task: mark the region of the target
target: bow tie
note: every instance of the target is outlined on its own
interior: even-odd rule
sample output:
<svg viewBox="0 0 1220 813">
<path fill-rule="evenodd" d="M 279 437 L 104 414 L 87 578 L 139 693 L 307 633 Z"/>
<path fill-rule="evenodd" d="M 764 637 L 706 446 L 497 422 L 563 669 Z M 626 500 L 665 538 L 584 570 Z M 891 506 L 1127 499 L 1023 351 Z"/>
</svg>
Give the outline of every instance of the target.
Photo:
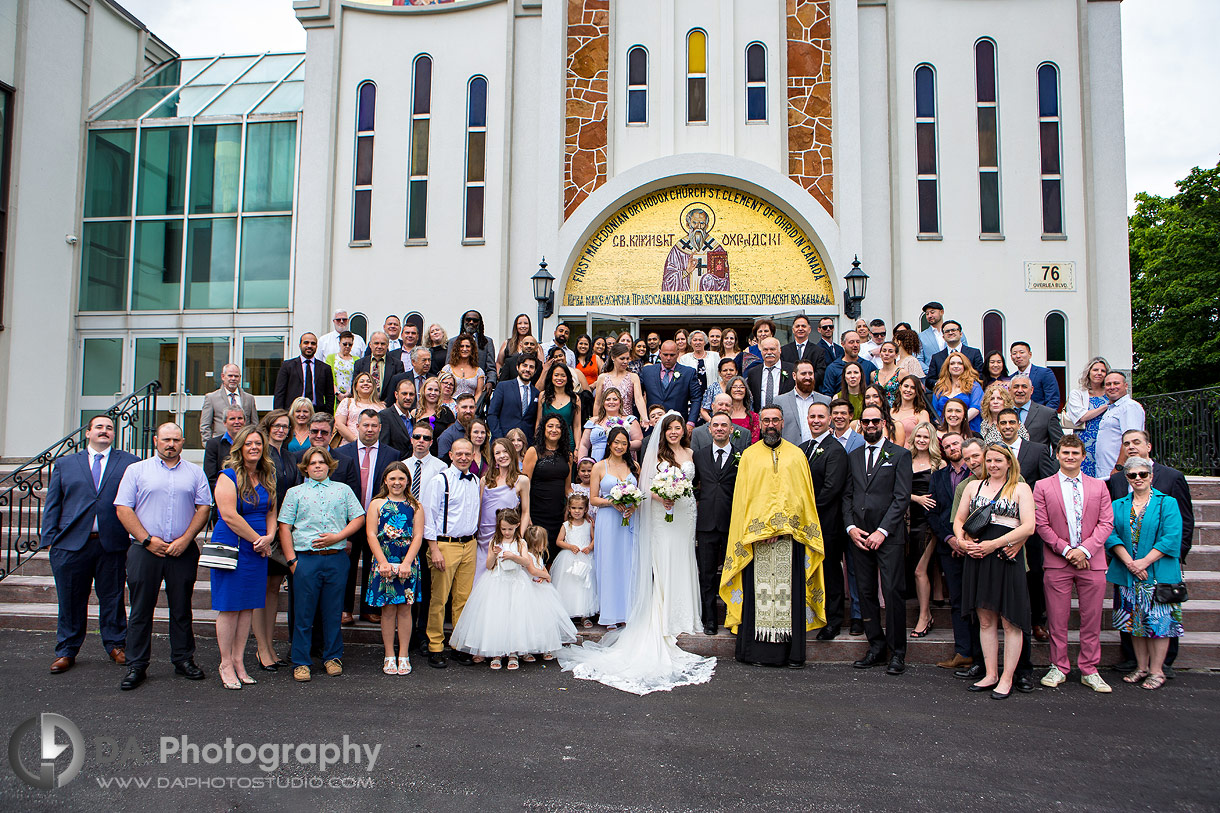
<svg viewBox="0 0 1220 813">
<path fill-rule="evenodd" d="M 476 479 L 474 474 L 467 472 L 461 474 L 459 479 L 462 480 L 472 480 L 472 481 Z"/>
</svg>

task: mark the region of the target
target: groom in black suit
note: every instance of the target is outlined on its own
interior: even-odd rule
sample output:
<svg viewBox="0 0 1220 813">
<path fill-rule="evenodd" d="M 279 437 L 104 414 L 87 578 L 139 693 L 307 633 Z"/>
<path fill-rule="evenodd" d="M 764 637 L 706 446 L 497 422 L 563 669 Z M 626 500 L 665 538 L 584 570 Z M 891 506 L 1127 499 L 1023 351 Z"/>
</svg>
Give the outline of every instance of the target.
<svg viewBox="0 0 1220 813">
<path fill-rule="evenodd" d="M 696 472 L 696 554 L 699 576 L 703 627 L 706 635 L 715 635 L 718 628 L 717 598 L 720 580 L 717 571 L 725 557 L 738 464 L 738 452 L 731 442 L 732 424 L 727 414 L 718 411 L 708 424 L 712 442 L 692 454 Z"/>
<path fill-rule="evenodd" d="M 821 403 L 812 403 L 806 417 L 813 438 L 800 446 L 808 461 L 815 498 L 822 529 L 825 555 L 823 570 L 826 604 L 826 626 L 817 633 L 817 640 L 833 640 L 841 630 L 844 605 L 844 590 L 843 559 L 848 545 L 842 518 L 842 499 L 848 477 L 848 457 L 843 445 L 834 437 L 830 422 L 829 405 Z"/>
<path fill-rule="evenodd" d="M 660 405 L 667 411 L 672 410 L 687 416 L 687 430 L 693 429 L 698 419 L 703 396 L 703 389 L 694 368 L 677 364 L 678 351 L 676 343 L 671 340 L 661 343 L 659 353 L 660 363 L 645 366 L 640 373 L 641 384 L 645 394 L 646 402 L 649 406 Z"/>
<path fill-rule="evenodd" d="M 856 668 L 868 668 L 885 663 L 887 645 L 891 652 L 886 674 L 899 675 L 905 671 L 906 632 L 906 608 L 903 596 L 904 583 L 905 517 L 910 501 L 912 485 L 912 462 L 910 452 L 884 438 L 882 432 L 883 417 L 879 408 L 870 406 L 863 410 L 860 422 L 865 444 L 849 454 L 849 478 L 843 497 L 844 520 L 850 541 L 864 625 L 869 644 L 868 654 L 853 664 Z M 877 588 L 879 574 L 886 601 L 886 628 L 883 634 Z"/>
</svg>

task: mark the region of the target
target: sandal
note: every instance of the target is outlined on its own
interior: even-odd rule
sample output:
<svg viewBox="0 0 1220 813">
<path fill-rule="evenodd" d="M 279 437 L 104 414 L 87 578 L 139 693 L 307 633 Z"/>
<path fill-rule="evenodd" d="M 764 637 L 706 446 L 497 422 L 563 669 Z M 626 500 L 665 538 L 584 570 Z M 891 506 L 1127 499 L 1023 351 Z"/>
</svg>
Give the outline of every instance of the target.
<svg viewBox="0 0 1220 813">
<path fill-rule="evenodd" d="M 239 679 L 238 680 L 235 673 L 234 676 L 234 680 L 231 682 L 225 679 L 224 674 L 218 668 L 218 673 L 222 682 L 223 687 L 228 690 L 239 690 L 243 688 L 243 686 Z"/>
<path fill-rule="evenodd" d="M 1166 680 L 1165 675 L 1151 674 L 1140 684 L 1140 688 L 1148 690 L 1155 690 L 1159 689 L 1165 684 Z"/>
<path fill-rule="evenodd" d="M 545 661 L 552 661 L 555 659 L 555 655 L 549 652 L 542 655 L 542 659 L 545 663 Z"/>
<path fill-rule="evenodd" d="M 396 659 L 393 657 L 385 657 L 383 664 L 383 673 L 387 675 L 399 675 L 399 670 L 397 667 Z"/>
<path fill-rule="evenodd" d="M 473 656 L 472 661 L 473 664 L 480 664 L 484 662 L 485 658 L 482 656 Z"/>
<path fill-rule="evenodd" d="M 527 663 L 533 663 L 536 661 L 536 657 L 532 654 L 526 654 L 521 657 L 521 660 Z"/>
<path fill-rule="evenodd" d="M 928 625 L 923 631 L 913 630 L 909 633 L 909 637 L 917 639 L 927 637 L 933 630 L 935 626 L 934 621 L 929 621 Z"/>
<path fill-rule="evenodd" d="M 494 671 L 499 671 L 502 667 L 502 662 L 500 657 L 493 657 L 490 662 L 490 669 Z"/>
<path fill-rule="evenodd" d="M 513 655 L 508 658 L 507 670 L 512 671 L 519 669 L 519 664 L 517 656 Z"/>
<path fill-rule="evenodd" d="M 1126 675 L 1122 678 L 1123 682 L 1130 684 L 1137 684 L 1142 682 L 1145 678 L 1149 677 L 1151 673 L 1145 670 L 1136 670 Z"/>
<path fill-rule="evenodd" d="M 400 657 L 397 659 L 398 673 L 401 676 L 410 675 L 412 668 L 408 657 Z"/>
<path fill-rule="evenodd" d="M 590 618 L 584 618 L 581 625 L 584 628 L 590 628 L 594 625 Z"/>
</svg>

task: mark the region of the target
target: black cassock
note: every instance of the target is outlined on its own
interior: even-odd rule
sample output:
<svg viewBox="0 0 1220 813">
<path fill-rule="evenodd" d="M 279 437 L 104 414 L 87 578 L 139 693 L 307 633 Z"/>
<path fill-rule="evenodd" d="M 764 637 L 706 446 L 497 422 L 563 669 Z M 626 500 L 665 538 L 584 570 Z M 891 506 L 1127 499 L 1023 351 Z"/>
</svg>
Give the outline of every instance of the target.
<svg viewBox="0 0 1220 813">
<path fill-rule="evenodd" d="M 788 642 L 767 642 L 755 640 L 755 625 L 754 566 L 753 560 L 743 569 L 741 582 L 743 591 L 741 623 L 738 628 L 735 655 L 738 661 L 754 664 L 772 666 L 782 666 L 804 664 L 806 657 L 806 595 L 805 572 L 805 546 L 794 539 L 791 543 L 793 560 L 791 593 L 792 597 L 792 625 L 793 635 Z"/>
</svg>

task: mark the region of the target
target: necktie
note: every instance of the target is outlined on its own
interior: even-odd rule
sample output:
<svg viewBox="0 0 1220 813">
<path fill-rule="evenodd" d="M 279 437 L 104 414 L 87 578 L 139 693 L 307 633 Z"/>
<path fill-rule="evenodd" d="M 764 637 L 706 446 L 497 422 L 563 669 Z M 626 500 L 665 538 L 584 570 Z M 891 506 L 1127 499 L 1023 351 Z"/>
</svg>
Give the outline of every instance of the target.
<svg viewBox="0 0 1220 813">
<path fill-rule="evenodd" d="M 381 365 L 383 364 L 374 358 L 370 366 L 371 370 L 371 376 L 373 380 L 374 397 L 378 397 L 380 392 L 381 378 Z"/>
<path fill-rule="evenodd" d="M 774 389 L 774 367 L 766 368 L 767 378 L 766 389 L 764 396 L 764 401 L 763 406 L 768 406 L 773 402 L 775 394 Z"/>
<path fill-rule="evenodd" d="M 232 406 L 237 406 L 237 394 L 234 392 L 229 394 L 230 404 Z"/>
<path fill-rule="evenodd" d="M 804 343 L 799 343 L 796 348 L 796 357 L 798 361 L 802 360 L 804 356 Z"/>
<path fill-rule="evenodd" d="M 313 402 L 315 402 L 314 393 L 314 380 L 312 366 L 312 359 L 305 359 L 305 366 L 303 396 Z"/>
<path fill-rule="evenodd" d="M 521 393 L 522 415 L 523 417 L 527 415 L 529 407 L 529 385 L 523 382 L 521 384 Z"/>
<path fill-rule="evenodd" d="M 100 485 L 102 474 L 102 468 L 101 463 L 104 456 L 100 453 L 95 453 L 91 469 L 93 482 L 95 487 L 95 491 L 100 490 Z"/>
<path fill-rule="evenodd" d="M 723 468 L 725 464 L 726 456 L 726 451 L 720 448 L 717 452 L 717 459 L 718 467 Z"/>
<path fill-rule="evenodd" d="M 370 460 L 372 447 L 361 447 L 363 455 L 360 468 L 361 493 L 362 501 L 367 506 L 368 485 L 370 474 Z"/>
<path fill-rule="evenodd" d="M 1073 501 L 1075 513 L 1074 522 L 1075 535 L 1073 541 L 1073 547 L 1079 545 L 1082 537 L 1082 519 L 1083 507 L 1082 494 L 1078 478 L 1071 478 L 1073 493 Z"/>
<path fill-rule="evenodd" d="M 877 446 L 870 446 L 868 454 L 868 462 L 866 470 L 866 474 L 870 474 L 873 472 L 876 461 Z"/>
<path fill-rule="evenodd" d="M 664 368 L 662 370 L 662 380 L 664 385 L 668 387 L 671 382 L 672 378 L 672 371 Z"/>
<path fill-rule="evenodd" d="M 422 396 L 425 377 L 422 375 L 416 375 L 415 378 L 416 392 Z"/>
<path fill-rule="evenodd" d="M 1018 416 L 1021 424 L 1024 425 L 1026 420 L 1026 415 L 1028 407 L 1027 405 L 1018 407 Z M 1076 482 L 1074 479 L 1073 481 L 1074 485 Z"/>
<path fill-rule="evenodd" d="M 421 460 L 417 457 L 414 462 L 414 476 L 412 477 L 411 488 L 412 497 L 418 500 L 420 494 L 421 484 L 420 486 L 421 470 Z"/>
</svg>

